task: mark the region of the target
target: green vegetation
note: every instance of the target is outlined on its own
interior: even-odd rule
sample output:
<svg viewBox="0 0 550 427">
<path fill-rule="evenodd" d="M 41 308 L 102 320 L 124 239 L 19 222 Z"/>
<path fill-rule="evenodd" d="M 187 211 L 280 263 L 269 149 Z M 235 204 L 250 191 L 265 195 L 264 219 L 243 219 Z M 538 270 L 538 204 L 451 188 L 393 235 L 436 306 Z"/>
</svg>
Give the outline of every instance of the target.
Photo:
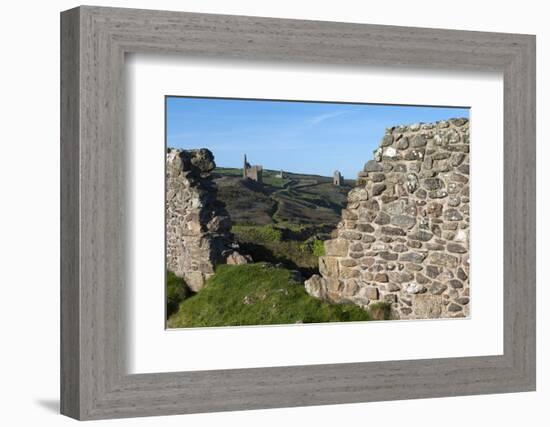
<svg viewBox="0 0 550 427">
<path fill-rule="evenodd" d="M 180 303 L 185 299 L 191 296 L 192 292 L 188 287 L 183 279 L 178 277 L 171 271 L 167 271 L 166 280 L 166 289 L 167 311 L 167 318 L 177 311 Z"/>
<path fill-rule="evenodd" d="M 243 241 L 247 241 L 254 242 L 254 241 L 268 243 L 276 243 L 281 242 L 282 237 L 282 233 L 281 229 L 276 227 L 272 225 L 254 226 L 240 226 L 236 225 L 232 227 L 232 232 L 239 236 Z"/>
<path fill-rule="evenodd" d="M 286 224 L 278 225 L 233 225 L 232 230 L 239 245 L 241 252 L 251 255 L 255 261 L 262 261 L 274 263 L 280 263 L 287 268 L 299 270 L 307 278 L 318 271 L 318 257 L 324 254 L 323 239 L 317 238 L 326 227 L 322 226 L 318 227 L 293 227 Z M 324 234 L 325 240 L 329 234 Z"/>
<path fill-rule="evenodd" d="M 391 304 L 384 302 L 379 302 L 377 303 L 373 303 L 369 304 L 369 312 L 373 320 L 389 320 L 391 317 Z"/>
<path fill-rule="evenodd" d="M 353 304 L 330 304 L 308 295 L 302 285 L 294 281 L 291 271 L 265 263 L 257 263 L 242 265 L 219 265 L 215 275 L 208 280 L 200 292 L 182 302 L 178 311 L 169 318 L 168 327 L 173 328 L 280 324 L 361 321 L 371 320 L 370 313 Z"/>
<path fill-rule="evenodd" d="M 317 257 L 324 256 L 325 254 L 325 250 L 323 241 L 318 239 L 313 240 L 312 250 L 312 254 Z"/>
</svg>

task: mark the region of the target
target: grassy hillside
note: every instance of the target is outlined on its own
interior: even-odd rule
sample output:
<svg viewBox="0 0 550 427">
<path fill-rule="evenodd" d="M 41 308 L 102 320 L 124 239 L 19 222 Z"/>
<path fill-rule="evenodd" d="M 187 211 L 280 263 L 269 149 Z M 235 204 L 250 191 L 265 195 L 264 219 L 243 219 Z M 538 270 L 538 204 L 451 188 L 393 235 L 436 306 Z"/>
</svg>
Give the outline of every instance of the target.
<svg viewBox="0 0 550 427">
<path fill-rule="evenodd" d="M 263 170 L 263 185 L 250 180 L 243 180 L 241 176 L 243 170 L 230 168 L 216 168 L 212 174 L 218 187 L 218 199 L 224 201 L 234 223 L 240 225 L 260 225 L 280 223 L 301 224 L 328 224 L 335 226 L 340 218 L 340 213 L 345 204 L 347 194 L 355 182 L 347 180 L 344 185 L 339 187 L 332 185 L 332 178 L 320 176 L 289 173 L 285 173 L 283 179 L 275 177 L 280 172 L 268 170 Z"/>
<path fill-rule="evenodd" d="M 388 310 L 381 305 L 370 313 L 353 304 L 330 304 L 308 295 L 302 285 L 294 281 L 292 272 L 284 268 L 279 268 L 267 263 L 255 263 L 244 265 L 220 265 L 213 277 L 208 280 L 204 288 L 198 293 L 188 298 L 181 303 L 178 311 L 169 318 L 167 327 L 174 328 L 191 327 L 257 325 L 329 322 L 358 321 L 388 318 Z"/>
<path fill-rule="evenodd" d="M 355 181 L 346 181 L 343 186 L 333 186 L 331 177 L 290 173 L 284 172 L 284 178 L 278 178 L 279 171 L 263 170 L 263 184 L 241 179 L 242 169 L 216 168 L 212 174 L 218 187 L 218 199 L 224 202 L 233 222 L 233 232 L 241 248 L 241 252 L 251 255 L 255 261 L 263 261 L 281 264 L 290 269 L 298 269 L 306 278 L 317 272 L 319 256 L 323 255 L 322 241 L 330 238 L 330 234 L 340 220 L 341 210 L 345 207 L 347 195 Z"/>
</svg>

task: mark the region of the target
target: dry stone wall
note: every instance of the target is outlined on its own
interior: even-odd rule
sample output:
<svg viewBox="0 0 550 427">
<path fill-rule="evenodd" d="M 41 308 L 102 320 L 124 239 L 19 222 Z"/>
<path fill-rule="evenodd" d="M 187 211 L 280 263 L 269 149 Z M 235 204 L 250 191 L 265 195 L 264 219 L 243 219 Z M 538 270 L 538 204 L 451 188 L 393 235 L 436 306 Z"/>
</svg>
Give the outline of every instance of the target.
<svg viewBox="0 0 550 427">
<path fill-rule="evenodd" d="M 215 167 L 213 154 L 208 149 L 186 150 L 168 148 L 166 160 L 166 255 L 167 269 L 184 278 L 188 286 L 195 292 L 201 289 L 206 279 L 212 275 L 216 264 L 221 263 L 247 263 L 246 259 L 235 250 L 239 247 L 233 241 L 233 237 L 230 232 L 231 220 L 223 204 L 216 199 L 217 189 L 211 178 L 210 173 Z"/>
<path fill-rule="evenodd" d="M 378 149 L 374 153 L 374 159 L 366 163 L 363 171 L 359 173 L 357 187 L 349 192 L 347 206 L 331 240 L 325 242 L 325 256 L 320 258 L 319 267 L 321 275 L 315 275 L 304 283 L 309 294 L 333 302 L 352 302 L 363 307 L 382 301 L 390 303 L 394 319 L 462 317 L 469 315 L 470 298 L 469 267 L 469 120 L 461 118 L 429 124 L 415 124 L 387 129 Z"/>
</svg>

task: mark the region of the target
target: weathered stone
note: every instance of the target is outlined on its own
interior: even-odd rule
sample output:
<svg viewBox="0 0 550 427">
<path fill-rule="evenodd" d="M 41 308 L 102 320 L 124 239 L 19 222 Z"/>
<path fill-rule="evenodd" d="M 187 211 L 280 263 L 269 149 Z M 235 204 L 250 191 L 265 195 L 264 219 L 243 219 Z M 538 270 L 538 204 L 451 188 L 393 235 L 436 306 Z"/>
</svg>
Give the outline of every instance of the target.
<svg viewBox="0 0 550 427">
<path fill-rule="evenodd" d="M 374 277 L 374 281 L 379 282 L 385 283 L 388 282 L 388 275 L 384 273 L 377 273 Z"/>
<path fill-rule="evenodd" d="M 356 229 L 361 232 L 363 232 L 370 233 L 375 231 L 373 226 L 368 223 L 357 223 L 356 225 Z"/>
<path fill-rule="evenodd" d="M 406 188 L 409 193 L 413 193 L 417 190 L 418 186 L 418 177 L 413 173 L 408 173 L 407 176 Z"/>
<path fill-rule="evenodd" d="M 418 189 L 417 193 L 416 191 L 416 196 L 421 199 L 425 199 L 427 197 L 427 193 L 426 190 L 422 189 Z"/>
<path fill-rule="evenodd" d="M 409 234 L 408 237 L 413 240 L 416 240 L 426 242 L 433 238 L 433 234 L 427 231 L 423 230 L 417 230 L 416 232 L 412 233 Z"/>
<path fill-rule="evenodd" d="M 453 195 L 448 198 L 448 205 L 452 207 L 456 207 L 460 205 L 461 201 L 460 197 Z"/>
<path fill-rule="evenodd" d="M 384 234 L 394 236 L 404 236 L 407 234 L 401 228 L 388 226 L 382 226 L 380 231 Z"/>
<path fill-rule="evenodd" d="M 430 254 L 428 259 L 431 264 L 439 265 L 450 268 L 456 268 L 459 263 L 459 259 L 455 256 L 440 252 L 434 252 Z"/>
<path fill-rule="evenodd" d="M 469 175 L 469 171 L 470 169 L 469 164 L 461 164 L 458 168 L 459 171 L 464 174 Z"/>
<path fill-rule="evenodd" d="M 340 259 L 340 265 L 346 267 L 354 267 L 358 265 L 358 264 L 357 260 L 348 258 L 346 259 Z"/>
<path fill-rule="evenodd" d="M 449 252 L 456 253 L 466 253 L 467 251 L 467 249 L 463 246 L 459 244 L 455 243 L 448 243 L 447 245 L 447 249 Z"/>
<path fill-rule="evenodd" d="M 395 294 L 387 294 L 385 295 L 384 296 L 384 301 L 391 304 L 397 302 L 397 295 Z"/>
<path fill-rule="evenodd" d="M 319 258 L 319 270 L 322 276 L 334 277 L 338 277 L 339 271 L 338 262 L 338 258 L 333 256 L 323 256 Z"/>
<path fill-rule="evenodd" d="M 443 187 L 443 183 L 441 179 L 437 178 L 428 178 L 424 179 L 422 184 L 425 189 L 430 190 L 437 190 Z"/>
<path fill-rule="evenodd" d="M 464 153 L 458 152 L 453 152 L 450 158 L 450 163 L 453 167 L 457 167 L 462 163 L 466 156 Z"/>
<path fill-rule="evenodd" d="M 367 267 L 368 267 L 372 266 L 375 262 L 376 261 L 375 258 L 370 257 L 366 257 L 361 260 L 361 264 Z"/>
<path fill-rule="evenodd" d="M 469 303 L 470 299 L 467 297 L 460 297 L 455 300 L 456 302 L 462 305 L 467 305 Z"/>
<path fill-rule="evenodd" d="M 389 260 L 397 260 L 398 256 L 398 254 L 390 252 L 384 251 L 382 252 L 380 252 L 379 255 L 382 259 Z"/>
<path fill-rule="evenodd" d="M 437 190 L 433 191 L 429 191 L 428 193 L 428 197 L 434 199 L 439 199 L 444 198 L 448 196 L 448 192 L 444 190 Z"/>
<path fill-rule="evenodd" d="M 394 252 L 403 253 L 401 252 L 406 252 L 408 249 L 405 245 L 401 244 L 397 244 L 393 246 L 392 249 Z"/>
<path fill-rule="evenodd" d="M 361 243 L 356 242 L 352 242 L 349 247 L 350 251 L 362 251 L 363 249 L 363 247 Z"/>
<path fill-rule="evenodd" d="M 366 287 L 364 292 L 365 292 L 366 297 L 370 300 L 378 300 L 379 298 L 379 289 L 376 287 Z"/>
<path fill-rule="evenodd" d="M 391 219 L 390 215 L 384 212 L 379 212 L 375 220 L 374 221 L 376 224 L 383 225 L 389 224 Z"/>
<path fill-rule="evenodd" d="M 377 240 L 376 239 L 374 236 L 368 234 L 364 234 L 361 240 L 364 243 L 371 243 Z"/>
<path fill-rule="evenodd" d="M 426 156 L 424 159 L 423 168 L 428 170 L 432 169 L 433 165 L 433 157 L 431 156 Z"/>
<path fill-rule="evenodd" d="M 427 265 L 426 268 L 426 272 L 427 276 L 433 279 L 437 278 L 439 275 L 441 271 L 441 268 L 437 266 L 429 265 Z"/>
<path fill-rule="evenodd" d="M 430 251 L 438 251 L 443 250 L 446 248 L 442 245 L 437 243 L 430 242 L 426 242 L 428 243 L 425 243 L 424 248 Z"/>
<path fill-rule="evenodd" d="M 413 227 L 416 223 L 416 219 L 414 217 L 403 215 L 398 215 L 391 218 L 390 224 L 409 229 Z"/>
<path fill-rule="evenodd" d="M 457 271 L 457 276 L 459 279 L 464 281 L 464 280 L 468 279 L 468 276 L 462 267 L 459 267 Z"/>
<path fill-rule="evenodd" d="M 350 230 L 347 230 L 340 232 L 340 238 L 346 240 L 361 240 L 362 236 L 363 236 L 362 233 L 356 231 Z"/>
<path fill-rule="evenodd" d="M 458 127 L 462 126 L 468 122 L 468 119 L 464 118 L 454 118 L 449 120 L 453 125 Z"/>
<path fill-rule="evenodd" d="M 462 307 L 460 305 L 453 303 L 452 303 L 448 305 L 447 310 L 450 312 L 457 312 L 462 311 Z"/>
<path fill-rule="evenodd" d="M 387 291 L 390 292 L 397 292 L 401 290 L 401 288 L 398 284 L 394 283 L 388 283 L 388 284 L 386 287 Z"/>
<path fill-rule="evenodd" d="M 364 169 L 365 172 L 381 172 L 384 170 L 383 169 L 379 162 L 378 162 L 374 160 L 370 160 L 365 164 Z"/>
<path fill-rule="evenodd" d="M 413 306 L 413 310 L 417 318 L 425 319 L 436 318 L 441 317 L 442 313 L 442 309 L 443 305 L 441 296 L 432 294 L 425 293 L 427 294 L 417 295 L 414 298 Z"/>
<path fill-rule="evenodd" d="M 357 214 L 355 212 L 351 211 L 348 209 L 343 209 L 342 212 L 342 218 L 346 220 L 357 220 L 358 218 Z"/>
<path fill-rule="evenodd" d="M 334 239 L 332 240 L 328 240 L 324 242 L 325 251 L 326 255 L 333 256 L 346 256 L 348 252 L 349 244 L 347 240 L 343 239 Z"/>
<path fill-rule="evenodd" d="M 444 151 L 440 151 L 433 154 L 433 160 L 442 160 L 447 159 L 450 157 L 450 153 Z"/>
<path fill-rule="evenodd" d="M 399 255 L 399 260 L 405 262 L 422 263 L 429 253 L 425 252 L 407 252 L 409 253 L 404 253 Z"/>
<path fill-rule="evenodd" d="M 433 218 L 437 218 L 441 216 L 443 208 L 443 204 L 436 202 L 429 202 L 426 208 L 426 213 L 429 217 Z"/>
<path fill-rule="evenodd" d="M 410 240 L 408 241 L 407 242 L 407 246 L 417 249 L 422 247 L 422 242 L 414 240 Z"/>
<path fill-rule="evenodd" d="M 239 265 L 246 264 L 251 261 L 251 257 L 244 256 L 237 252 L 238 251 L 233 251 L 226 259 L 226 263 L 229 265 Z"/>
<path fill-rule="evenodd" d="M 398 154 L 395 148 L 391 147 L 387 147 L 383 149 L 382 154 L 382 159 L 386 158 L 387 159 L 393 159 L 397 157 L 398 155 Z"/>
<path fill-rule="evenodd" d="M 460 242 L 467 242 L 468 240 L 468 234 L 465 230 L 461 229 L 462 230 L 458 230 L 455 237 L 455 241 Z"/>
<path fill-rule="evenodd" d="M 405 289 L 405 291 L 409 294 L 418 294 L 426 292 L 426 287 L 418 283 L 412 283 L 408 284 Z"/>
<path fill-rule="evenodd" d="M 320 276 L 315 274 L 308 279 L 304 283 L 305 289 L 308 294 L 314 297 L 321 299 L 326 299 L 327 293 L 327 287 L 326 280 Z"/>
<path fill-rule="evenodd" d="M 387 188 L 386 184 L 380 183 L 382 184 L 377 184 L 373 185 L 372 190 L 372 196 L 377 196 L 381 194 Z"/>
<path fill-rule="evenodd" d="M 443 293 L 447 288 L 447 285 L 440 283 L 442 282 L 435 281 L 431 283 L 430 289 L 430 293 L 434 294 L 435 295 L 439 295 Z"/>
<path fill-rule="evenodd" d="M 417 283 L 423 285 L 427 284 L 431 282 L 428 278 L 421 273 L 419 272 L 417 272 L 415 276 L 416 280 Z"/>
<path fill-rule="evenodd" d="M 342 267 L 338 269 L 338 273 L 335 277 L 336 277 L 340 279 L 347 279 L 356 278 L 360 277 L 361 273 L 359 270 L 351 268 L 346 267 Z M 320 271 L 323 275 L 323 271 L 322 273 L 320 268 Z"/>
<path fill-rule="evenodd" d="M 404 160 L 409 160 L 407 161 L 416 160 L 422 160 L 424 156 L 424 150 L 420 149 L 415 149 L 413 150 L 407 151 L 403 157 Z"/>
<path fill-rule="evenodd" d="M 372 181 L 375 182 L 381 182 L 385 180 L 386 179 L 386 175 L 383 173 L 372 173 L 371 176 Z"/>
<path fill-rule="evenodd" d="M 411 142 L 411 146 L 416 148 L 425 146 L 426 145 L 426 141 L 424 137 L 420 134 L 418 134 L 413 137 Z"/>
<path fill-rule="evenodd" d="M 348 201 L 351 202 L 358 202 L 367 201 L 369 198 L 367 190 L 363 188 L 358 187 L 354 187 L 348 194 Z"/>
<path fill-rule="evenodd" d="M 453 279 L 448 282 L 450 286 L 454 289 L 458 289 L 463 288 L 463 284 L 461 281 L 454 279 Z"/>
<path fill-rule="evenodd" d="M 385 134 L 381 142 L 381 146 L 384 147 L 392 145 L 392 144 L 394 140 L 393 135 L 389 134 Z"/>
<path fill-rule="evenodd" d="M 397 143 L 397 148 L 401 150 L 407 149 L 409 146 L 409 141 L 408 137 L 402 137 Z"/>
<path fill-rule="evenodd" d="M 453 208 L 454 209 L 449 209 L 445 210 L 443 215 L 445 220 L 450 221 L 459 221 L 463 219 L 462 215 L 458 210 Z"/>
</svg>

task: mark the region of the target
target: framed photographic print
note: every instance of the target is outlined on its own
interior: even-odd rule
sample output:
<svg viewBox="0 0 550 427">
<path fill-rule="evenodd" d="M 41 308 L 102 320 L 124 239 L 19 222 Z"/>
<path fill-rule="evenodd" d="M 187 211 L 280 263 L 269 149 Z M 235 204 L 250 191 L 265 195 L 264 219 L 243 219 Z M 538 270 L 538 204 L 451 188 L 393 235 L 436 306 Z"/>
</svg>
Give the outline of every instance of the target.
<svg viewBox="0 0 550 427">
<path fill-rule="evenodd" d="M 82 6 L 62 13 L 62 90 L 61 109 L 62 211 L 61 412 L 79 420 L 296 406 L 535 390 L 535 36 Z"/>
</svg>

